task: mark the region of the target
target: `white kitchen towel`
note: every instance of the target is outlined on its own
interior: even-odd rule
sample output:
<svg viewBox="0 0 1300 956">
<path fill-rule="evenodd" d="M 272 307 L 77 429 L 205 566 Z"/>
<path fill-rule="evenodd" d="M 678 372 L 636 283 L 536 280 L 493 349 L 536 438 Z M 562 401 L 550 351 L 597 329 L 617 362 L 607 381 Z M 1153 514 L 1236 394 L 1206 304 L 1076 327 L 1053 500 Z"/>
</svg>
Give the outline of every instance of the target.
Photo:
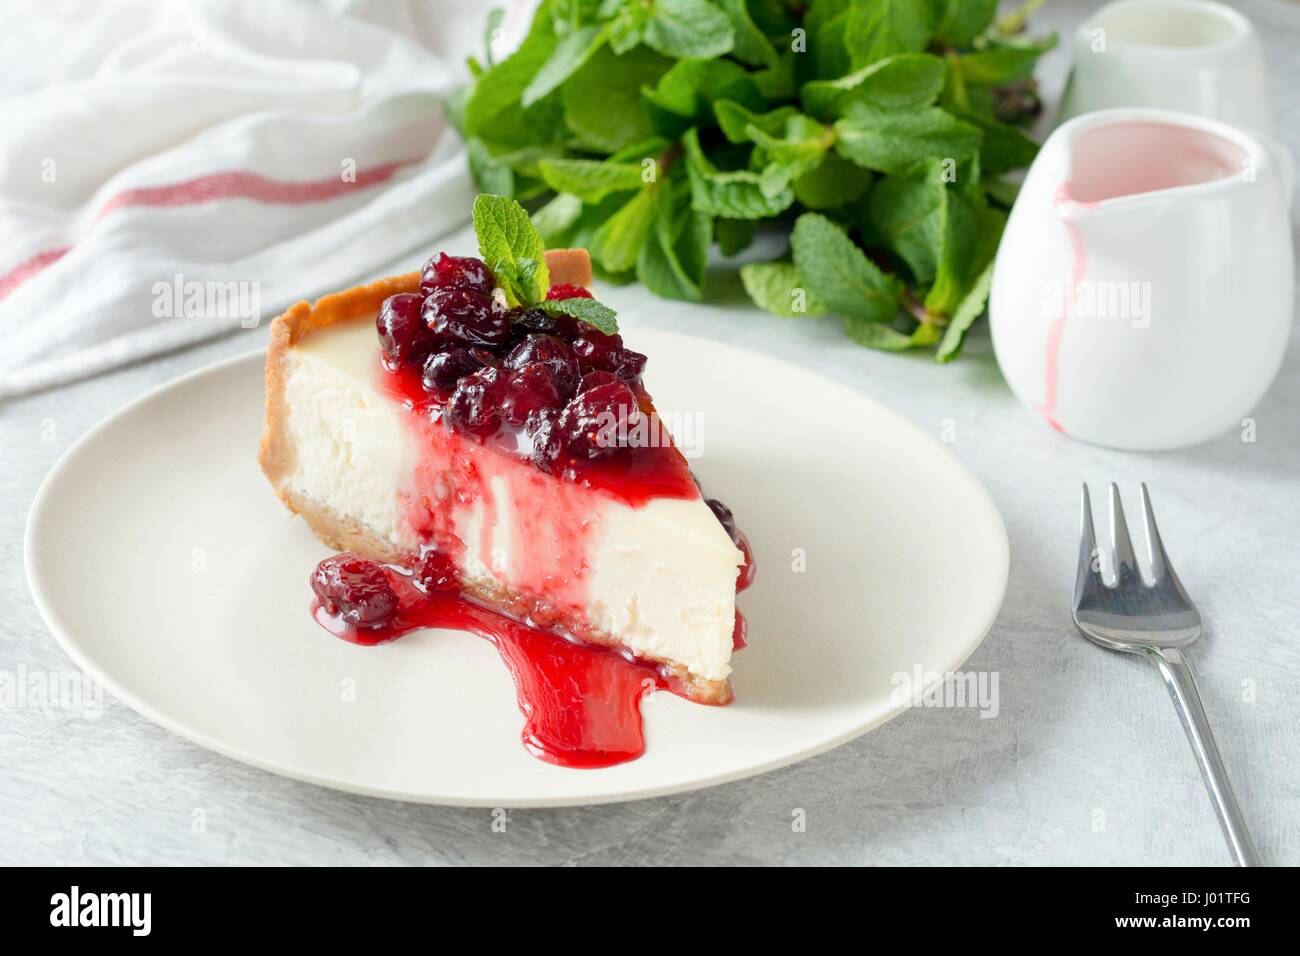
<svg viewBox="0 0 1300 956">
<path fill-rule="evenodd" d="M 421 247 L 466 221 L 473 192 L 460 142 L 442 118 L 441 105 L 464 79 L 465 57 L 480 54 L 488 5 L 444 0 L 258 0 L 77 2 L 69 0 L 6 1 L 0 15 L 0 317 L 0 399 L 57 384 L 266 320 L 293 301 L 340 288 Z"/>
</svg>

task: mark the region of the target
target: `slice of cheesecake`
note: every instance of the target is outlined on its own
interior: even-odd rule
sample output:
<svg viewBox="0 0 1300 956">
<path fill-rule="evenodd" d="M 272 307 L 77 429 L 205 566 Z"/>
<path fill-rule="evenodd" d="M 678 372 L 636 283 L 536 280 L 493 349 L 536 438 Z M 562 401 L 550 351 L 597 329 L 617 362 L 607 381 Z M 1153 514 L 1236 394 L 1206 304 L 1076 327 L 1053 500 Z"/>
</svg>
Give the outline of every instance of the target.
<svg viewBox="0 0 1300 956">
<path fill-rule="evenodd" d="M 331 547 L 415 570 L 433 553 L 454 568 L 457 586 L 476 600 L 566 637 L 619 648 L 662 666 L 692 699 L 720 704 L 730 698 L 729 663 L 738 626 L 734 594 L 747 557 L 732 539 L 729 512 L 703 499 L 684 458 L 661 427 L 640 376 L 646 358 L 580 320 L 522 305 L 510 308 L 481 261 L 439 255 L 422 272 L 399 276 L 296 305 L 273 321 L 266 373 L 266 415 L 259 462 L 282 501 Z M 584 250 L 546 252 L 551 298 L 587 297 L 591 265 Z"/>
</svg>

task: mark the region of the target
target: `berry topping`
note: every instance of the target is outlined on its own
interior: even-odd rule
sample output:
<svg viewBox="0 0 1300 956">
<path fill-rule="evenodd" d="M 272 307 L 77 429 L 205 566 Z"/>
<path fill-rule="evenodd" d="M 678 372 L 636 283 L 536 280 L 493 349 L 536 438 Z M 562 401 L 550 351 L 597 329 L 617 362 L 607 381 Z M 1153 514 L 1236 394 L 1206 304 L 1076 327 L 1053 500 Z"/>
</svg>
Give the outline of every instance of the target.
<svg viewBox="0 0 1300 956">
<path fill-rule="evenodd" d="M 510 319 L 516 330 L 523 330 L 527 332 L 534 332 L 558 335 L 568 339 L 573 338 L 565 331 L 574 326 L 573 320 L 566 316 L 552 316 L 540 309 L 531 309 L 520 307 L 510 310 Z"/>
<path fill-rule="evenodd" d="M 392 296 L 384 301 L 376 320 L 376 324 L 384 360 L 391 369 L 419 361 L 427 354 L 431 346 L 432 338 L 422 319 L 423 298 L 418 294 L 405 293 Z"/>
<path fill-rule="evenodd" d="M 373 628 L 382 626 L 392 618 L 398 608 L 398 599 L 382 567 L 375 562 L 355 553 L 345 552 L 325 559 L 318 564 L 311 576 L 311 587 L 327 611 L 340 616 L 343 621 L 359 628 Z"/>
<path fill-rule="evenodd" d="M 425 593 L 459 590 L 459 585 L 453 563 L 446 555 L 433 548 L 425 551 L 414 574 L 414 584 Z"/>
<path fill-rule="evenodd" d="M 446 417 L 453 426 L 481 436 L 486 436 L 499 428 L 502 372 L 494 367 L 485 367 L 462 379 L 446 405 Z"/>
<path fill-rule="evenodd" d="M 528 335 L 505 356 L 504 364 L 507 369 L 518 370 L 529 364 L 539 363 L 549 368 L 554 378 L 554 383 L 566 397 L 576 392 L 580 377 L 579 364 L 574 351 L 567 342 L 557 336 L 533 333 Z"/>
<path fill-rule="evenodd" d="M 550 286 L 546 298 L 550 300 L 561 300 L 573 298 L 592 298 L 591 292 L 580 286 L 565 283 L 561 283 Z"/>
<path fill-rule="evenodd" d="M 581 379 L 578 391 L 583 392 L 590 390 L 600 385 L 611 383 L 616 383 L 620 381 L 616 375 L 610 372 L 601 370 L 588 372 Z"/>
<path fill-rule="evenodd" d="M 420 290 L 426 296 L 438 288 L 464 288 L 490 295 L 496 282 L 482 260 L 471 257 L 455 257 L 442 253 L 438 253 L 426 262 L 421 272 Z"/>
<path fill-rule="evenodd" d="M 452 347 L 431 355 L 424 361 L 422 380 L 423 387 L 428 393 L 449 392 L 455 389 L 460 379 L 473 373 L 491 362 L 479 360 L 481 356 L 490 360 L 495 357 L 478 349 L 471 350 L 461 347 Z"/>
<path fill-rule="evenodd" d="M 438 287 L 425 300 L 423 315 L 425 322 L 438 341 L 481 346 L 491 346 L 503 344 L 510 338 L 511 327 L 509 316 L 494 309 L 490 296 L 472 289 L 457 287 Z"/>
<path fill-rule="evenodd" d="M 594 329 L 586 329 L 575 342 L 573 348 L 584 370 L 600 370 L 610 372 L 625 381 L 636 381 L 643 372 L 647 359 L 645 355 L 623 347 L 621 337 L 617 335 L 605 335 Z"/>
<path fill-rule="evenodd" d="M 597 459 L 610 457 L 626 440 L 629 430 L 636 426 L 641 414 L 634 395 L 623 382 L 605 382 L 580 393 L 567 404 L 557 422 L 563 453 L 576 458 Z"/>
<path fill-rule="evenodd" d="M 556 409 L 544 409 L 535 415 L 529 423 L 528 431 L 533 441 L 531 456 L 533 463 L 544 470 L 551 470 L 554 462 L 560 457 L 562 450 L 562 439 L 558 424 L 561 412 Z"/>
<path fill-rule="evenodd" d="M 509 425 L 524 426 L 542 410 L 561 408 L 564 403 L 564 397 L 557 385 L 552 369 L 546 364 L 536 362 L 525 365 L 519 370 L 507 376 L 500 388 L 500 414 Z"/>
<path fill-rule="evenodd" d="M 734 541 L 736 537 L 736 526 L 733 514 L 729 508 L 717 499 L 707 499 L 707 504 L 713 512 L 720 522 L 724 529 Z"/>
</svg>

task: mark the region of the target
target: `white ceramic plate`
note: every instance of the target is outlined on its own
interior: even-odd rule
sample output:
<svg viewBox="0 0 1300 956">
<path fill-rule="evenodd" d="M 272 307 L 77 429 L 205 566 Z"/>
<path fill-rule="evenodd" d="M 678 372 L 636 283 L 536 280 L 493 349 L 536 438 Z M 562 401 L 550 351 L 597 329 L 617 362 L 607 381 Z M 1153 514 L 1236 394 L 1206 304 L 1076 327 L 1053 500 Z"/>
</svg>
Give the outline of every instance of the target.
<svg viewBox="0 0 1300 956">
<path fill-rule="evenodd" d="M 74 661 L 140 714 L 212 750 L 276 773 L 353 792 L 405 800 L 468 806 L 563 806 L 651 797 L 738 779 L 815 755 L 873 728 L 900 712 L 891 701 L 894 674 L 956 670 L 979 643 L 997 614 L 1008 575 L 1008 544 L 1002 519 L 982 485 L 941 444 L 873 400 L 803 369 L 737 348 L 668 333 L 637 330 L 632 343 L 655 358 L 647 379 L 661 410 L 691 409 L 706 426 L 694 467 L 704 487 L 731 506 L 755 548 L 759 577 L 739 602 L 750 623 L 750 646 L 735 659 L 736 701 L 727 708 L 702 707 L 662 692 L 643 703 L 648 751 L 640 760 L 601 770 L 563 770 L 525 753 L 513 685 L 493 646 L 464 632 L 428 631 L 373 649 L 350 645 L 328 635 L 309 618 L 308 572 L 328 550 L 277 500 L 255 463 L 263 403 L 262 354 L 246 355 L 186 376 L 130 404 L 77 442 L 47 478 L 34 503 L 27 529 L 26 558 L 30 586 L 47 624 Z"/>
</svg>

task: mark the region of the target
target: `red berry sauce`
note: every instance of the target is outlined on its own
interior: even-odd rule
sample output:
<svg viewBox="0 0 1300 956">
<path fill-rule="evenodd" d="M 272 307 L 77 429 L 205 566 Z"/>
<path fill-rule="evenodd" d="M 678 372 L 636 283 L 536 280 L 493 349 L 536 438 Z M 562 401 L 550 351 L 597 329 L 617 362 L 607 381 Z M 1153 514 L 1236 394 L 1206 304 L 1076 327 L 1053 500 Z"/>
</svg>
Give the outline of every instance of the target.
<svg viewBox="0 0 1300 956">
<path fill-rule="evenodd" d="M 520 709 L 525 719 L 521 738 L 526 749 L 541 760 L 569 768 L 593 768 L 609 766 L 638 758 L 645 750 L 640 700 L 658 689 L 681 694 L 677 681 L 654 664 L 632 659 L 615 650 L 579 643 L 532 627 L 473 601 L 455 589 L 417 588 L 409 571 L 370 563 L 387 577 L 399 603 L 388 622 L 378 626 L 360 627 L 345 621 L 340 613 L 333 613 L 318 599 L 312 603 L 312 615 L 326 630 L 349 642 L 367 646 L 388 643 L 422 627 L 467 630 L 494 644 L 515 682 Z"/>
</svg>

